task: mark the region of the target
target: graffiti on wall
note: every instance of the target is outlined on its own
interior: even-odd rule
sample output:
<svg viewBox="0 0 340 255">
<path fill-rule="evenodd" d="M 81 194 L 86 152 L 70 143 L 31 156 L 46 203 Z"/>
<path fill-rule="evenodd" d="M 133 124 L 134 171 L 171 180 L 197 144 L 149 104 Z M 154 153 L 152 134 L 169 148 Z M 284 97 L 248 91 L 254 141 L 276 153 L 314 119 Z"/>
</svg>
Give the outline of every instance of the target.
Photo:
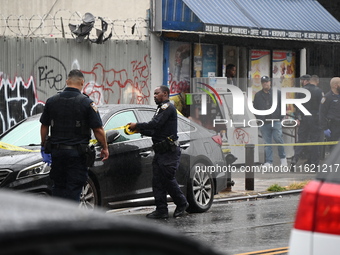
<svg viewBox="0 0 340 255">
<path fill-rule="evenodd" d="M 45 56 L 40 58 L 35 62 L 33 71 L 34 75 L 29 77 L 27 81 L 22 77 L 14 77 L 13 81 L 3 78 L 9 76 L 0 72 L 0 134 L 21 120 L 32 115 L 42 112 L 46 100 L 51 96 L 63 90 L 66 85 L 67 74 L 65 64 L 58 59 L 52 56 Z M 113 103 L 124 103 L 149 104 L 150 92 L 148 85 L 150 77 L 150 72 L 147 59 L 149 55 L 145 55 L 143 60 L 134 60 L 130 62 L 130 67 L 126 69 L 105 68 L 103 64 L 97 63 L 89 70 L 83 70 L 79 65 L 79 61 L 74 61 L 71 66 L 80 69 L 84 74 L 85 78 L 84 93 L 88 94 L 93 101 L 98 105 Z"/>
<path fill-rule="evenodd" d="M 35 88 L 34 80 L 31 75 L 26 83 L 22 77 L 17 77 L 12 81 L 6 79 L 1 76 L 0 79 L 0 110 L 0 134 L 4 131 L 21 120 L 29 116 L 42 112 L 44 104 L 38 100 L 37 94 Z"/>
<path fill-rule="evenodd" d="M 237 144 L 248 144 L 250 140 L 250 136 L 249 135 L 244 129 L 240 128 L 235 128 L 233 135 L 234 137 L 234 143 Z"/>
<path fill-rule="evenodd" d="M 67 71 L 65 66 L 62 61 L 52 56 L 43 56 L 36 61 L 34 65 L 34 69 L 36 76 L 37 86 L 37 90 L 39 98 L 46 98 L 49 92 L 53 91 L 53 93 L 62 91 L 66 86 Z"/>
<path fill-rule="evenodd" d="M 142 61 L 131 61 L 131 69 L 130 74 L 126 69 L 116 70 L 112 68 L 111 69 L 107 69 L 100 63 L 95 64 L 91 71 L 81 70 L 85 75 L 85 80 L 84 91 L 97 105 L 101 105 L 110 103 L 149 104 L 150 91 L 148 84 L 150 73 L 147 61 L 147 57 L 146 55 Z"/>
</svg>

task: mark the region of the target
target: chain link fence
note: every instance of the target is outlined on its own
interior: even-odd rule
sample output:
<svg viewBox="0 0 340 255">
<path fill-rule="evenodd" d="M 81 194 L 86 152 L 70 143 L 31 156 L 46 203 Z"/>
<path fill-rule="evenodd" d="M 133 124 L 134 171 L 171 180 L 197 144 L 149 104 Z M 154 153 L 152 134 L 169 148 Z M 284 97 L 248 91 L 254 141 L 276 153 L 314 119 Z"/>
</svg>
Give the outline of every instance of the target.
<svg viewBox="0 0 340 255">
<path fill-rule="evenodd" d="M 83 22 L 84 15 L 79 12 L 73 12 L 64 9 L 60 9 L 53 14 L 49 13 L 42 15 L 34 15 L 30 17 L 26 17 L 25 15 L 14 15 L 14 14 L 6 16 L 0 13 L 0 36 L 25 37 L 72 38 L 76 37 L 72 33 L 68 24 L 79 25 Z M 107 17 L 99 17 L 95 16 L 95 21 L 94 26 L 89 35 L 89 39 L 93 39 L 97 38 L 97 30 L 102 30 L 102 19 L 107 23 L 107 29 L 103 36 L 108 38 L 111 32 L 112 34 L 111 39 L 116 40 L 146 40 L 148 36 L 148 21 L 142 18 L 122 20 L 113 20 Z"/>
</svg>

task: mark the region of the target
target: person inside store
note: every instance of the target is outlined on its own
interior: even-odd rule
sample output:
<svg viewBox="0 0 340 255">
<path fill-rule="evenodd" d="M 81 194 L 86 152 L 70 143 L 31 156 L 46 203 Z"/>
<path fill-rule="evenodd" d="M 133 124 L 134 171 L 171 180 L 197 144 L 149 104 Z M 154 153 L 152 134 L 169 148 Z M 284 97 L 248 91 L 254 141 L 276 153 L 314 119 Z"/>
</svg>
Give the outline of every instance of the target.
<svg viewBox="0 0 340 255">
<path fill-rule="evenodd" d="M 94 161 L 95 154 L 90 152 L 89 143 L 91 136 L 91 129 L 102 147 L 100 155 L 103 161 L 109 158 L 109 153 L 102 121 L 94 102 L 87 96 L 81 93 L 84 83 L 84 76 L 80 70 L 74 69 L 69 72 L 66 82 L 67 86 L 63 92 L 51 97 L 47 100 L 42 114 L 40 119 L 41 125 L 41 152 L 44 162 L 51 164 L 50 178 L 53 182 L 52 191 L 52 195 L 58 197 L 73 200 L 79 202 L 82 189 L 86 182 L 88 177 L 88 168 Z M 51 129 L 51 133 L 49 138 L 49 129 Z"/>
<path fill-rule="evenodd" d="M 303 104 L 306 109 L 311 115 L 305 115 L 301 112 L 299 108 L 296 109 L 296 114 L 298 125 L 298 143 L 317 142 L 321 141 L 322 134 L 319 119 L 319 109 L 321 100 L 323 96 L 323 93 L 321 89 L 315 85 L 310 83 L 311 76 L 307 74 L 300 77 L 300 85 L 309 91 L 311 95 L 311 99 L 307 102 Z M 320 154 L 318 145 L 311 145 L 309 149 L 310 152 L 308 156 L 307 162 L 315 167 L 319 165 Z M 295 166 L 298 162 L 300 157 L 303 150 L 303 146 L 294 146 L 294 155 L 291 162 L 291 171 L 295 171 Z M 297 98 L 304 97 L 304 95 L 297 94 Z"/>
<path fill-rule="evenodd" d="M 176 172 L 179 166 L 179 162 L 181 153 L 178 141 L 177 128 L 177 111 L 173 104 L 170 103 L 169 98 L 170 91 L 168 87 L 164 85 L 161 85 L 154 90 L 154 98 L 155 102 L 158 106 L 155 115 L 149 122 L 137 123 L 128 123 L 130 131 L 135 131 L 147 136 L 151 136 L 153 143 L 153 147 L 155 154 L 152 165 L 153 167 L 153 177 L 152 181 L 153 193 L 155 200 L 156 210 L 146 215 L 146 218 L 157 219 L 169 218 L 167 200 L 167 194 L 170 195 L 177 207 L 174 212 L 173 217 L 179 217 L 184 215 L 186 210 L 189 206 L 186 198 L 182 192 L 175 177 Z"/>
<path fill-rule="evenodd" d="M 338 141 L 340 137 L 340 77 L 333 77 L 330 82 L 330 86 L 331 90 L 322 98 L 320 106 L 319 118 L 320 122 L 321 129 L 323 130 L 325 136 L 328 141 Z"/>
<path fill-rule="evenodd" d="M 237 85 L 235 75 L 236 77 L 236 72 L 237 70 L 235 65 L 233 64 L 228 64 L 226 67 L 226 74 L 227 80 L 227 84 L 236 85 Z"/>
<path fill-rule="evenodd" d="M 277 105 L 276 109 L 272 114 L 268 115 L 256 115 L 257 120 L 262 120 L 264 124 L 260 128 L 263 140 L 264 140 L 265 144 L 272 144 L 272 139 L 278 144 L 283 144 L 283 137 L 281 121 L 284 118 L 281 114 L 281 93 L 278 89 L 277 98 Z M 261 79 L 262 90 L 258 91 L 255 95 L 253 103 L 254 108 L 258 110 L 267 110 L 271 108 L 273 101 L 273 94 L 271 84 L 271 79 L 267 76 L 263 76 Z M 273 166 L 273 153 L 272 146 L 265 146 L 265 162 L 262 167 L 267 168 Z M 278 146 L 278 152 L 280 159 L 281 166 L 286 167 L 287 165 L 287 161 L 284 146 Z M 270 119 L 276 121 L 267 121 Z"/>
</svg>

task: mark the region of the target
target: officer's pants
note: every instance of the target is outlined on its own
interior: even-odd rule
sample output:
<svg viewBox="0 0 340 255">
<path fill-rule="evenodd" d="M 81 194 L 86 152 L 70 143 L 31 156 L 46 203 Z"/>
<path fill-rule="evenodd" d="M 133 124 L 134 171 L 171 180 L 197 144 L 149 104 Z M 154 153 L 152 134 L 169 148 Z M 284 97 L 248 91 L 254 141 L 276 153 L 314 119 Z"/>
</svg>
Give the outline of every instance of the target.
<svg viewBox="0 0 340 255">
<path fill-rule="evenodd" d="M 178 146 L 175 152 L 170 151 L 162 154 L 156 152 L 152 163 L 153 167 L 153 192 L 155 199 L 156 206 L 156 210 L 162 213 L 168 213 L 167 200 L 167 193 L 170 195 L 174 202 L 178 206 L 182 206 L 187 202 L 185 197 L 180 189 L 175 176 L 177 168 L 178 169 L 181 152 Z"/>
<path fill-rule="evenodd" d="M 320 142 L 322 133 L 321 129 L 319 125 L 318 116 L 304 116 L 300 123 L 300 125 L 298 131 L 298 143 L 305 143 L 309 141 L 309 139 L 311 143 L 316 142 Z M 310 145 L 309 148 L 310 148 L 310 152 L 308 162 L 311 164 L 318 165 L 319 163 L 320 155 L 319 150 L 319 146 L 317 145 Z M 294 149 L 294 158 L 296 162 L 298 161 L 302 151 L 303 151 L 304 147 L 305 146 L 295 146 Z"/>
<path fill-rule="evenodd" d="M 58 197 L 74 200 L 79 202 L 82 188 L 85 184 L 88 177 L 88 172 L 85 157 L 80 155 L 77 149 L 52 149 L 52 162 L 50 176 L 53 182 L 52 191 L 52 195 Z"/>
<path fill-rule="evenodd" d="M 331 135 L 330 139 L 327 140 L 331 141 L 338 141 L 340 137 L 340 122 L 338 121 L 332 121 L 331 119 L 330 123 L 330 127 Z"/>
</svg>

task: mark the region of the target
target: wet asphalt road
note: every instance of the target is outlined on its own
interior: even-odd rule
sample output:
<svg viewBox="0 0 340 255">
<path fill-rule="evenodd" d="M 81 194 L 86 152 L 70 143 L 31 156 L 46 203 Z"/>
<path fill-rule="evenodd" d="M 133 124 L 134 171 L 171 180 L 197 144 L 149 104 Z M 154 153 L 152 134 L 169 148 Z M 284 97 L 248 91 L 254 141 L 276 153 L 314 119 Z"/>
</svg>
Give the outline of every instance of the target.
<svg viewBox="0 0 340 255">
<path fill-rule="evenodd" d="M 254 201 L 242 201 L 226 203 L 214 203 L 212 207 L 208 212 L 199 214 L 189 214 L 184 217 L 175 219 L 171 217 L 165 220 L 151 220 L 146 218 L 145 214 L 152 211 L 155 207 L 145 207 L 133 208 L 122 210 L 110 211 L 107 213 L 120 217 L 131 217 L 140 221 L 153 223 L 165 227 L 175 228 L 179 232 L 210 245 L 224 254 L 235 254 L 288 246 L 290 231 L 293 225 L 296 209 L 300 195 L 287 195 L 268 199 L 261 199 Z M 169 205 L 169 211 L 171 216 L 175 208 L 175 205 Z"/>
</svg>

